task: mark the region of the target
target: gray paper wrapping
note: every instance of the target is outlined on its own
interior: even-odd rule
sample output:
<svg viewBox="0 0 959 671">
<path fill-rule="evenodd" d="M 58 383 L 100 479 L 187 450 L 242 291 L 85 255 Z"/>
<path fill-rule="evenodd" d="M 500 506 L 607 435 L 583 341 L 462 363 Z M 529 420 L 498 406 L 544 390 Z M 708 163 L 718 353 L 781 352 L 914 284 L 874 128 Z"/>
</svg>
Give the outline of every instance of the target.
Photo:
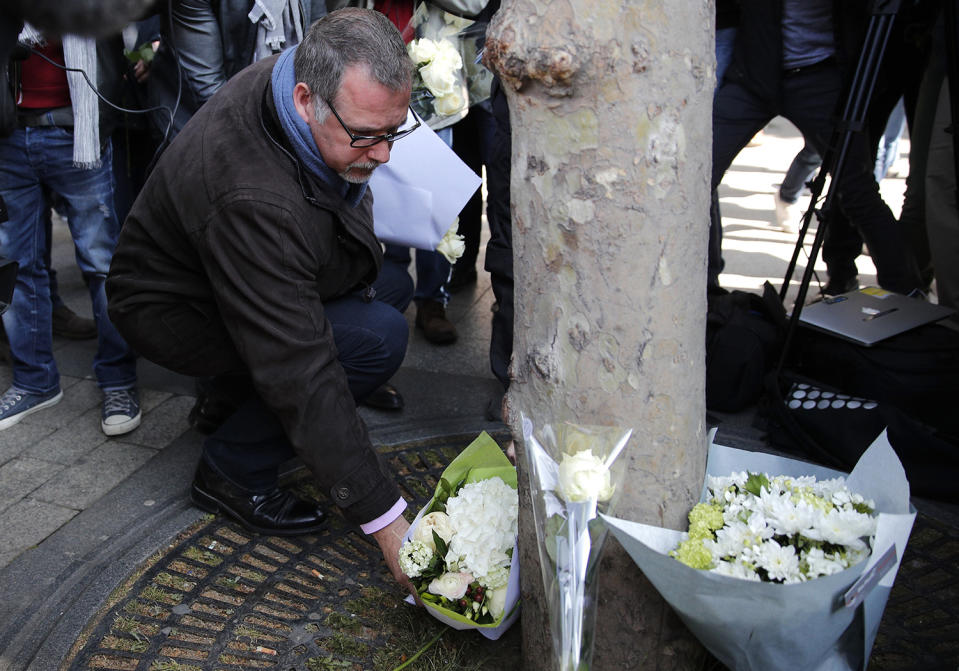
<svg viewBox="0 0 959 671">
<path fill-rule="evenodd" d="M 880 516 L 870 558 L 842 572 L 797 585 L 752 582 L 693 569 L 666 555 L 680 540 L 683 533 L 603 515 L 600 516 L 646 576 L 704 646 L 725 665 L 737 671 L 864 669 L 917 511 L 909 504 L 909 487 L 902 465 L 883 432 L 868 448 L 846 480 L 848 489 L 874 501 Z M 711 444 L 711 434 L 706 476 L 726 476 L 733 472 L 745 471 L 794 476 L 813 475 L 819 480 L 846 474 L 797 460 Z M 845 607 L 843 596 L 859 577 L 874 567 L 890 548 L 895 549 L 895 560 L 877 583 L 870 588 L 860 606 Z"/>
</svg>

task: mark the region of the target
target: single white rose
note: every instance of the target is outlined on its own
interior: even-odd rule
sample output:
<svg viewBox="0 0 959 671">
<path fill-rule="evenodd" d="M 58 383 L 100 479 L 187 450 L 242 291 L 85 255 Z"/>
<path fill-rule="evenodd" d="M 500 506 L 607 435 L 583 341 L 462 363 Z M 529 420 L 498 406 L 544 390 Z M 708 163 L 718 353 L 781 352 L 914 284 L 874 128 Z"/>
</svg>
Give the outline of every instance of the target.
<svg viewBox="0 0 959 671">
<path fill-rule="evenodd" d="M 432 92 L 434 96 L 439 97 L 453 92 L 457 84 L 457 78 L 453 69 L 447 64 L 438 60 L 434 60 L 418 69 L 424 84 Z"/>
<path fill-rule="evenodd" d="M 487 606 L 491 615 L 495 621 L 503 615 L 505 607 L 507 591 L 507 585 L 487 592 Z"/>
<path fill-rule="evenodd" d="M 465 595 L 467 587 L 473 580 L 473 576 L 469 573 L 446 573 L 433 580 L 428 587 L 428 591 L 433 594 L 437 594 L 453 601 L 460 599 Z"/>
<path fill-rule="evenodd" d="M 431 40 L 423 38 L 414 40 L 407 46 L 408 53 L 412 61 L 417 64 L 428 63 L 433 59 L 437 51 L 437 44 Z"/>
<path fill-rule="evenodd" d="M 612 495 L 614 489 L 611 484 L 609 471 L 601 459 L 593 454 L 590 448 L 571 454 L 565 454 L 559 466 L 559 493 L 566 502 L 579 502 L 594 499 L 598 501 L 607 501 Z"/>
<path fill-rule="evenodd" d="M 447 40 L 441 40 L 436 43 L 437 48 L 432 60 L 447 67 L 452 71 L 457 71 L 463 67 L 462 58 L 458 49 L 453 43 Z"/>
<path fill-rule="evenodd" d="M 412 535 L 412 539 L 422 542 L 435 552 L 435 545 L 432 532 L 434 531 L 448 544 L 455 531 L 452 526 L 449 516 L 443 512 L 433 512 L 422 517 Z"/>
<path fill-rule="evenodd" d="M 458 217 L 437 246 L 437 251 L 440 253 L 452 264 L 462 255 L 465 249 L 464 237 L 457 234 L 458 228 Z"/>
<path fill-rule="evenodd" d="M 466 107 L 466 101 L 459 91 L 455 91 L 438 97 L 433 102 L 434 109 L 439 116 L 451 116 L 460 112 Z"/>
</svg>

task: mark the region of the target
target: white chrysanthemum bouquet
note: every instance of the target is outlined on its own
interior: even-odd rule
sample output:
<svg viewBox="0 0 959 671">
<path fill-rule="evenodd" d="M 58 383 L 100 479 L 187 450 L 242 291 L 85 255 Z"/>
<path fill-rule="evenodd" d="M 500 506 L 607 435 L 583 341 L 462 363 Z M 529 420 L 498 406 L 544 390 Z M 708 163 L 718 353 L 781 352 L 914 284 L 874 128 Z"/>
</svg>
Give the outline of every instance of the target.
<svg viewBox="0 0 959 671">
<path fill-rule="evenodd" d="M 420 512 L 414 521 L 399 553 L 400 566 L 416 587 L 420 598 L 434 617 L 457 629 L 476 628 L 487 638 L 496 639 L 517 619 L 519 594 L 518 559 L 516 548 L 518 507 L 515 469 L 498 445 L 484 432 L 445 468 L 433 498 Z"/>
<path fill-rule="evenodd" d="M 729 476 L 707 476 L 707 500 L 694 506 L 688 516 L 690 524 L 687 536 L 669 554 L 688 566 L 742 579 L 782 583 L 795 583 L 837 573 L 858 563 L 869 555 L 871 541 L 876 529 L 875 503 L 847 490 L 844 477 L 818 481 L 814 476 L 790 477 L 740 471 Z"/>
<path fill-rule="evenodd" d="M 706 648 L 727 667 L 743 671 L 777 669 L 865 669 L 915 516 L 904 469 L 884 433 L 865 451 L 850 474 L 779 456 L 734 449 L 710 443 L 702 500 L 690 512 L 690 531 L 683 532 L 605 516 L 603 520 L 656 589 Z"/>
</svg>

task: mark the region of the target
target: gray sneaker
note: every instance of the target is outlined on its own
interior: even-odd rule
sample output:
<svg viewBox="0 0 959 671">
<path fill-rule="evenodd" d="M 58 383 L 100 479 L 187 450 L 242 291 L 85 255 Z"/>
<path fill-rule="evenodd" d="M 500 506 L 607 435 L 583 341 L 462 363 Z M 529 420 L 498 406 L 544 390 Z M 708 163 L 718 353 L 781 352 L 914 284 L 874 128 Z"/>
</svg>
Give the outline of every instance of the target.
<svg viewBox="0 0 959 671">
<path fill-rule="evenodd" d="M 11 386 L 0 398 L 0 431 L 9 428 L 30 414 L 58 403 L 64 395 L 60 389 L 46 394 L 34 394 Z"/>
<path fill-rule="evenodd" d="M 101 429 L 108 436 L 121 435 L 132 431 L 139 426 L 141 419 L 141 411 L 136 388 L 122 389 L 104 390 L 104 400 L 101 418 Z"/>
</svg>

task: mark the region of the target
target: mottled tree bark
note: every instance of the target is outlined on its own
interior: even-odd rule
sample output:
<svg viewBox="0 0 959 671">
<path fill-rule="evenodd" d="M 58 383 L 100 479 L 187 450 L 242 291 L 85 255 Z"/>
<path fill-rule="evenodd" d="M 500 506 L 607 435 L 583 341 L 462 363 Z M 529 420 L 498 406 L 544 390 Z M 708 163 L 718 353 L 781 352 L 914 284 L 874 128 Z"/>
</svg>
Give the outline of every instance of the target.
<svg viewBox="0 0 959 671">
<path fill-rule="evenodd" d="M 713 3 L 709 2 L 613 2 L 609 0 L 505 0 L 488 31 L 487 59 L 506 85 L 513 129 L 512 198 L 516 322 L 511 386 L 506 405 L 514 436 L 519 436 L 520 411 L 539 424 L 561 420 L 634 427 L 634 436 L 625 454 L 629 466 L 616 516 L 676 529 L 685 527 L 685 515 L 698 497 L 705 466 L 705 298 L 711 140 L 711 103 L 714 85 Z M 699 668 L 704 652 L 612 536 L 602 558 L 594 670 Z M 524 657 L 527 669 L 551 668 L 551 650 L 522 447 L 520 443 Z"/>
</svg>

